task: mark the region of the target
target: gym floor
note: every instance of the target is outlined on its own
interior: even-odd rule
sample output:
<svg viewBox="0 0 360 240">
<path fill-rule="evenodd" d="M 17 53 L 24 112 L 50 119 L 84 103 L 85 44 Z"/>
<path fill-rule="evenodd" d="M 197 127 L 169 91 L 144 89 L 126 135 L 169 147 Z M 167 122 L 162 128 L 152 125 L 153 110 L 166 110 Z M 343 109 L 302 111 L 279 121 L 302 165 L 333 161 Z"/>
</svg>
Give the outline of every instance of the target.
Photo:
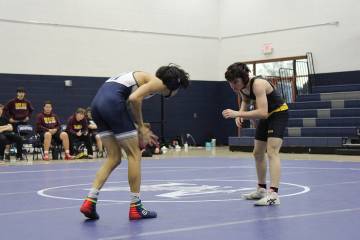
<svg viewBox="0 0 360 240">
<path fill-rule="evenodd" d="M 75 161 L 67 161 L 0 163 L 0 211 L 1 239 L 135 239 L 237 239 L 328 239 L 356 239 L 358 234 L 360 206 L 359 206 L 360 160 L 358 156 L 302 154 L 282 154 L 282 179 L 280 187 L 281 205 L 268 207 L 254 207 L 252 202 L 241 199 L 241 194 L 253 190 L 256 185 L 256 176 L 254 162 L 250 153 L 231 152 L 226 148 L 219 147 L 208 150 L 201 148 L 191 149 L 187 152 L 171 150 L 164 154 L 143 160 L 142 183 L 142 197 L 145 207 L 158 212 L 158 218 L 138 221 L 128 221 L 129 191 L 127 180 L 127 163 L 126 159 L 114 172 L 100 193 L 98 208 L 100 219 L 96 221 L 86 220 L 78 210 L 103 159 Z"/>
</svg>

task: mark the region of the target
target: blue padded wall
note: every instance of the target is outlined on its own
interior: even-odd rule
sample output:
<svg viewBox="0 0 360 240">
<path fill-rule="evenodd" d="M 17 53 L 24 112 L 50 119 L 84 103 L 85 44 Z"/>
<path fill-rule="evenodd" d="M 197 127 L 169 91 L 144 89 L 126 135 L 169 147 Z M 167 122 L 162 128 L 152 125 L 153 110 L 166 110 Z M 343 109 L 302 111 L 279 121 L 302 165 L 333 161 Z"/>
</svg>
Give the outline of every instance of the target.
<svg viewBox="0 0 360 240">
<path fill-rule="evenodd" d="M 236 108 L 236 97 L 226 82 L 222 81 L 192 81 L 188 89 L 180 91 L 175 97 L 165 100 L 165 140 L 169 140 L 177 136 L 185 136 L 186 133 L 190 133 L 195 139 L 197 143 L 203 145 L 205 141 L 215 137 L 219 144 L 227 144 L 227 138 L 236 134 L 236 128 L 234 122 L 224 120 L 221 115 L 221 111 L 225 108 Z M 0 95 L 0 103 L 4 104 L 9 100 L 16 96 L 16 88 L 20 86 L 26 87 L 27 97 L 33 104 L 35 109 L 32 119 L 33 122 L 36 114 L 42 110 L 42 105 L 45 100 L 51 100 L 53 103 L 54 111 L 60 118 L 63 123 L 75 111 L 77 107 L 88 107 L 97 90 L 108 77 L 53 76 L 44 75 L 0 74 L 0 82 L 1 86 Z M 144 121 L 152 123 L 153 130 L 160 135 L 160 96 L 155 96 L 143 102 Z M 69 79 L 73 81 L 73 87 L 64 87 L 64 81 Z"/>
</svg>

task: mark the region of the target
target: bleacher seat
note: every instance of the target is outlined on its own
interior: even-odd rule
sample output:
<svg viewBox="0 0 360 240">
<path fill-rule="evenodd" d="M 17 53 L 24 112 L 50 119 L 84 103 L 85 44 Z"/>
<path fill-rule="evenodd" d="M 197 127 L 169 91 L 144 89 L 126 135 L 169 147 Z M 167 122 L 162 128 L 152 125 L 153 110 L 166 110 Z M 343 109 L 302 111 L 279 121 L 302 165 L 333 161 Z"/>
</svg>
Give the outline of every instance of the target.
<svg viewBox="0 0 360 240">
<path fill-rule="evenodd" d="M 360 84 L 347 84 L 345 85 L 332 85 L 318 86 L 314 86 L 313 89 L 312 93 L 322 93 L 339 92 L 357 91 L 360 91 Z"/>
</svg>

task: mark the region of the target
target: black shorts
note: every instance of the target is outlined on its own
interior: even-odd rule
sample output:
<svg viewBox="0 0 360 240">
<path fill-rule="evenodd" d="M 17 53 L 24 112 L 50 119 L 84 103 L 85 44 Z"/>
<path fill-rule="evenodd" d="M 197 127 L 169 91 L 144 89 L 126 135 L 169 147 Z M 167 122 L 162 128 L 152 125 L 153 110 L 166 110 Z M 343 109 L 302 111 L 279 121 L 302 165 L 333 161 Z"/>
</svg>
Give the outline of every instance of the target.
<svg viewBox="0 0 360 240">
<path fill-rule="evenodd" d="M 53 141 L 57 144 L 61 144 L 62 142 L 60 138 L 61 131 L 58 130 L 53 136 L 52 134 L 52 141 Z M 39 132 L 41 142 L 43 143 L 44 141 L 44 136 L 45 132 Z"/>
<path fill-rule="evenodd" d="M 270 115 L 270 117 L 266 119 L 261 119 L 258 124 L 256 130 L 255 139 L 257 140 L 264 141 L 266 142 L 268 137 L 280 138 L 282 139 L 284 135 L 285 129 L 287 128 L 288 122 L 288 111 L 282 111 L 280 112 L 276 112 Z"/>
</svg>

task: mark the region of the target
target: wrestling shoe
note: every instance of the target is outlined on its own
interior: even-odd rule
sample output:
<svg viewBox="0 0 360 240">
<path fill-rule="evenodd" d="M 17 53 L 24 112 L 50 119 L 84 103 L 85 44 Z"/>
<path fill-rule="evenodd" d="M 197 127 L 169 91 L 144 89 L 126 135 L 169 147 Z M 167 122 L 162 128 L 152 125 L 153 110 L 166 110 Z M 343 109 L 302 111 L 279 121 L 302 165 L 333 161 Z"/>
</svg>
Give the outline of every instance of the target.
<svg viewBox="0 0 360 240">
<path fill-rule="evenodd" d="M 95 220 L 95 219 L 99 219 L 99 216 L 96 211 L 96 207 L 97 199 L 87 197 L 84 201 L 80 209 L 80 212 L 84 214 L 87 218 Z"/>
<path fill-rule="evenodd" d="M 247 200 L 258 200 L 264 198 L 266 196 L 266 192 L 267 192 L 265 188 L 259 188 L 261 187 L 257 188 L 257 190 L 246 194 L 243 194 L 242 197 Z"/>
<path fill-rule="evenodd" d="M 129 219 L 132 220 L 137 220 L 151 218 L 155 218 L 157 217 L 157 213 L 153 211 L 150 211 L 144 208 L 142 202 L 141 204 L 141 200 L 138 201 L 130 204 L 129 215 Z"/>
<path fill-rule="evenodd" d="M 278 205 L 280 204 L 280 200 L 278 195 L 277 193 L 272 191 L 268 191 L 266 194 L 266 196 L 255 202 L 254 206 L 263 206 Z"/>
</svg>

